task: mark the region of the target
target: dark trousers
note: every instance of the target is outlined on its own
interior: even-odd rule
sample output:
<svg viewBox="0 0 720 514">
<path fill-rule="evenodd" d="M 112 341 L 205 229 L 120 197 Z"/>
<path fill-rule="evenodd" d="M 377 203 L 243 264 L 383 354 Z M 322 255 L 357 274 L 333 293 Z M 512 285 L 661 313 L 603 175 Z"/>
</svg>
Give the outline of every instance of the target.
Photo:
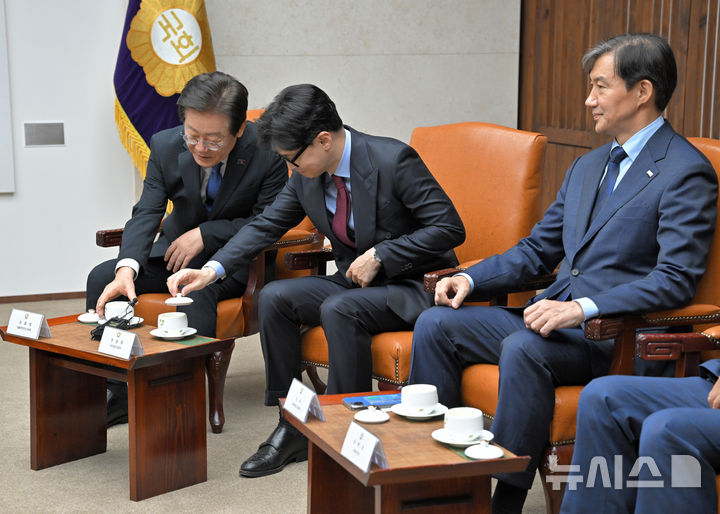
<svg viewBox="0 0 720 514">
<path fill-rule="evenodd" d="M 193 303 L 187 306 L 181 306 L 176 309 L 187 314 L 189 326 L 196 329 L 199 334 L 214 338 L 216 330 L 217 306 L 218 302 L 225 299 L 241 296 L 246 288 L 244 284 L 230 276 L 221 281 L 218 281 L 201 290 L 190 292 L 187 296 L 193 299 Z M 172 273 L 165 268 L 166 264 L 162 258 L 150 258 L 147 266 L 141 268 L 135 282 L 135 288 L 138 295 L 145 293 L 168 293 L 166 280 Z M 97 301 L 105 286 L 115 278 L 115 267 L 118 259 L 112 259 L 95 266 L 88 276 L 87 285 L 86 308 L 95 308 Z M 156 320 L 146 320 L 152 324 L 156 324 Z M 174 310 L 169 306 L 168 311 Z"/>
<path fill-rule="evenodd" d="M 577 433 L 572 465 L 580 468 L 570 474 L 580 479 L 568 482 L 562 506 L 562 513 L 599 512 L 621 513 L 626 512 L 647 513 L 670 512 L 717 512 L 716 474 L 720 469 L 720 410 L 709 408 L 707 397 L 713 383 L 699 377 L 671 378 L 609 376 L 595 380 L 582 390 L 579 403 Z M 647 459 L 638 472 L 631 472 L 639 457 L 651 458 L 657 468 L 653 469 Z M 644 481 L 655 484 L 662 483 L 662 487 L 639 487 L 627 482 Z M 592 487 L 588 487 L 591 462 L 595 470 Z M 604 484 L 600 469 L 605 464 L 608 472 Z M 621 464 L 623 469 L 617 469 L 616 455 Z"/>
<path fill-rule="evenodd" d="M 435 384 L 438 388 L 439 401 L 449 407 L 461 405 L 460 388 L 463 368 L 473 364 L 486 363 L 499 364 L 499 397 L 494 420 L 491 430 L 499 444 L 519 455 L 530 455 L 531 461 L 526 472 L 497 475 L 499 479 L 521 488 L 530 488 L 545 444 L 548 440 L 550 423 L 553 415 L 556 387 L 560 385 L 583 385 L 608 371 L 612 352 L 612 341 L 597 342 L 586 339 L 581 328 L 555 330 L 547 339 L 524 327 L 521 309 L 478 306 L 465 306 L 457 310 L 447 307 L 434 307 L 421 314 L 415 325 L 413 336 L 413 352 L 409 382 Z"/>
<path fill-rule="evenodd" d="M 371 339 L 373 334 L 388 331 L 411 330 L 411 325 L 398 316 L 387 307 L 387 287 L 382 286 L 361 288 L 348 286 L 339 276 L 331 277 L 312 276 L 278 281 L 267 285 L 261 290 L 259 300 L 259 317 L 260 333 L 266 368 L 266 405 L 276 405 L 279 398 L 286 396 L 293 378 L 300 378 L 301 366 L 301 327 L 322 325 L 328 343 L 329 363 L 328 393 L 346 393 L 372 390 L 372 368 Z"/>
</svg>

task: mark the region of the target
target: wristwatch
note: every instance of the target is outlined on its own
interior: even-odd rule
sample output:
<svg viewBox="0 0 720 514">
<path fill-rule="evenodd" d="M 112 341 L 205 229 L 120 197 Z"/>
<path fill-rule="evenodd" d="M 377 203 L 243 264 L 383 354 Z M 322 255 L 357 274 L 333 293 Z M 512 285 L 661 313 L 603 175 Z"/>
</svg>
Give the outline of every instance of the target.
<svg viewBox="0 0 720 514">
<path fill-rule="evenodd" d="M 382 263 L 382 261 L 379 257 L 377 253 L 377 251 L 373 246 L 373 254 L 372 254 L 375 261 L 379 263 Z"/>
</svg>

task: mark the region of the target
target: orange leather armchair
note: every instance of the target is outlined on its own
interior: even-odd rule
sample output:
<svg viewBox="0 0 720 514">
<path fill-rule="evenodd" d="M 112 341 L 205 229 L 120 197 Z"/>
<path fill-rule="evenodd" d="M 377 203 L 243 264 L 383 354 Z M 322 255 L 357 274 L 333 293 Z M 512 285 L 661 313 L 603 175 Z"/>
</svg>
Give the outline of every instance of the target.
<svg viewBox="0 0 720 514">
<path fill-rule="evenodd" d="M 621 318 L 598 318 L 586 322 L 585 335 L 592 340 L 615 339 L 615 345 L 610 374 L 631 374 L 635 353 L 636 331 L 639 328 L 705 324 L 720 321 L 720 238 L 716 233 L 708 259 L 706 272 L 690 305 L 684 308 Z M 565 487 L 555 491 L 545 478 L 554 474 L 554 464 L 567 465 L 571 463 L 575 437 L 577 406 L 582 386 L 561 386 L 556 389 L 554 414 L 550 429 L 550 439 L 544 453 L 539 470 L 543 483 L 548 514 L 559 512 Z M 490 420 L 494 417 L 498 396 L 498 366 L 489 364 L 477 364 L 464 369 L 461 388 L 463 403 L 481 409 Z M 706 138 L 688 138 L 688 140 L 706 155 L 720 175 L 720 141 Z M 685 374 L 686 362 L 681 362 L 676 371 L 681 375 Z M 697 366 L 697 358 L 689 357 L 690 362 Z"/>
<path fill-rule="evenodd" d="M 504 251 L 528 234 L 540 215 L 541 166 L 547 140 L 544 135 L 481 122 L 466 122 L 432 127 L 418 127 L 412 133 L 410 144 L 418 153 L 453 202 L 464 223 L 467 235 L 464 243 L 455 249 L 459 261 L 466 267 L 483 257 Z M 407 383 L 410 367 L 412 331 L 378 333 L 372 340 L 373 375 L 381 389 L 395 389 Z M 302 362 L 312 370 L 314 366 L 328 367 L 328 353 L 327 344 L 322 327 L 313 327 L 304 334 L 302 342 Z M 301 267 L 307 263 L 303 255 L 297 263 L 289 262 L 288 267 Z M 317 391 L 324 392 L 324 385 L 310 375 Z M 323 258 L 332 259 L 331 253 L 326 248 Z M 523 297 L 514 300 L 522 305 L 525 301 Z"/>
<path fill-rule="evenodd" d="M 226 299 L 217 304 L 216 338 L 227 339 L 251 335 L 258 332 L 257 311 L 257 297 L 264 284 L 265 264 L 263 253 L 251 261 L 246 289 L 242 297 Z M 208 392 L 210 407 L 210 422 L 213 433 L 221 433 L 224 423 L 223 398 L 225 380 L 234 344 L 229 349 L 222 352 L 217 352 L 208 356 L 206 367 L 208 379 Z M 287 270 L 284 265 L 284 257 L 289 248 L 304 250 L 322 248 L 322 241 L 311 222 L 306 218 L 298 225 L 289 231 L 277 242 L 264 251 L 277 250 L 277 279 L 311 274 L 312 270 Z M 165 304 L 165 300 L 170 297 L 169 293 L 150 293 L 139 295 L 139 301 L 135 309 L 136 314 L 145 319 L 146 323 L 153 324 L 160 313 L 176 310 Z M 96 236 L 96 245 L 103 247 L 120 246 L 123 229 L 97 231 Z M 247 119 L 252 122 L 262 114 L 262 109 L 247 111 Z"/>
</svg>

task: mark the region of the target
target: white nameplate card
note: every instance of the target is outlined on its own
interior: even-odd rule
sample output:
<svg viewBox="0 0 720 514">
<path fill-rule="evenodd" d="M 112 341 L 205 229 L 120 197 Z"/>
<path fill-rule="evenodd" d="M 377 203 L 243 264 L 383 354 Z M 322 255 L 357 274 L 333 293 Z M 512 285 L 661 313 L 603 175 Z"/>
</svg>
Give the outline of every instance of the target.
<svg viewBox="0 0 720 514">
<path fill-rule="evenodd" d="M 98 352 L 103 353 L 124 359 L 128 359 L 133 355 L 143 355 L 143 350 L 139 336 L 135 333 L 106 326 L 105 328 L 98 348 Z"/>
<path fill-rule="evenodd" d="M 298 379 L 293 379 L 283 408 L 289 412 L 304 423 L 307 422 L 308 414 L 311 413 L 320 420 L 326 421 L 316 393 L 302 383 Z"/>
<path fill-rule="evenodd" d="M 50 330 L 44 315 L 17 309 L 12 309 L 8 326 L 7 333 L 10 334 L 35 340 L 38 340 L 40 336 L 49 338 L 51 337 Z"/>
<path fill-rule="evenodd" d="M 388 468 L 387 460 L 382 443 L 377 437 L 356 423 L 351 422 L 345 437 L 341 450 L 341 454 L 364 472 L 368 472 L 370 467 L 372 461 L 380 468 Z"/>
</svg>

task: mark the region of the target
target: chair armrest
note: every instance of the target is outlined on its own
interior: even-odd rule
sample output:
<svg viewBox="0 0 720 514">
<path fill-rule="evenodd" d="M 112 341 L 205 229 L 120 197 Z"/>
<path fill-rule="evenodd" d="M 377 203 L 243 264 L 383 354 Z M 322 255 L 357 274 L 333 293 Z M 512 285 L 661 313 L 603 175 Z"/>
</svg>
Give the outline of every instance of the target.
<svg viewBox="0 0 720 514">
<path fill-rule="evenodd" d="M 554 282 L 556 277 L 556 272 L 551 274 L 544 275 L 533 278 L 520 285 L 520 287 L 501 293 L 506 296 L 507 294 L 533 291 L 546 288 Z M 461 267 L 453 267 L 431 272 L 425 274 L 423 283 L 425 292 L 434 293 L 438 281 L 442 279 L 463 271 L 467 268 Z M 491 301 L 498 296 L 493 295 L 478 297 L 473 296 L 473 301 Z"/>
<path fill-rule="evenodd" d="M 303 245 L 316 244 L 322 241 L 321 236 L 316 232 L 296 228 L 290 230 L 279 240 L 269 246 L 266 250 L 270 250 Z"/>
<path fill-rule="evenodd" d="M 599 340 L 614 338 L 624 331 L 633 330 L 640 328 L 645 328 L 690 325 L 720 322 L 720 307 L 714 305 L 696 304 L 679 309 L 660 311 L 634 316 L 607 318 L 594 318 L 585 323 L 585 335 L 588 339 Z"/>
<path fill-rule="evenodd" d="M 692 333 L 639 334 L 636 339 L 636 355 L 641 358 L 647 360 L 680 360 L 682 353 L 692 353 L 720 349 L 720 342 L 709 334 L 702 332 L 694 332 Z"/>
<path fill-rule="evenodd" d="M 675 368 L 675 377 L 696 376 L 699 372 L 699 366 L 701 358 L 701 352 L 708 350 L 717 350 L 720 346 L 719 341 L 709 334 L 696 332 L 692 333 L 638 334 L 636 342 L 636 355 L 645 360 L 669 360 L 676 361 Z"/>
<path fill-rule="evenodd" d="M 330 247 L 320 248 L 322 249 L 288 252 L 285 256 L 285 264 L 288 269 L 293 270 L 301 270 L 318 268 L 330 261 L 334 260 L 334 256 Z"/>
<path fill-rule="evenodd" d="M 633 316 L 608 318 L 597 318 L 587 321 L 585 325 L 585 335 L 588 339 L 595 340 L 614 339 L 613 359 L 610 368 L 609 374 L 632 374 L 634 360 L 636 352 L 636 330 L 642 328 L 664 327 L 711 323 L 720 321 L 720 307 L 712 305 L 695 304 L 679 309 L 660 311 Z M 693 365 L 690 363 L 676 368 L 676 375 L 681 372 L 683 377 Z M 679 334 L 667 334 L 676 336 Z"/>
<path fill-rule="evenodd" d="M 109 247 L 120 246 L 123 232 L 123 227 L 118 229 L 100 230 L 96 232 L 96 245 L 100 247 Z"/>
<path fill-rule="evenodd" d="M 425 292 L 434 293 L 438 281 L 442 279 L 456 274 L 465 270 L 467 268 L 459 267 L 453 267 L 426 273 L 424 276 L 423 284 Z"/>
</svg>

